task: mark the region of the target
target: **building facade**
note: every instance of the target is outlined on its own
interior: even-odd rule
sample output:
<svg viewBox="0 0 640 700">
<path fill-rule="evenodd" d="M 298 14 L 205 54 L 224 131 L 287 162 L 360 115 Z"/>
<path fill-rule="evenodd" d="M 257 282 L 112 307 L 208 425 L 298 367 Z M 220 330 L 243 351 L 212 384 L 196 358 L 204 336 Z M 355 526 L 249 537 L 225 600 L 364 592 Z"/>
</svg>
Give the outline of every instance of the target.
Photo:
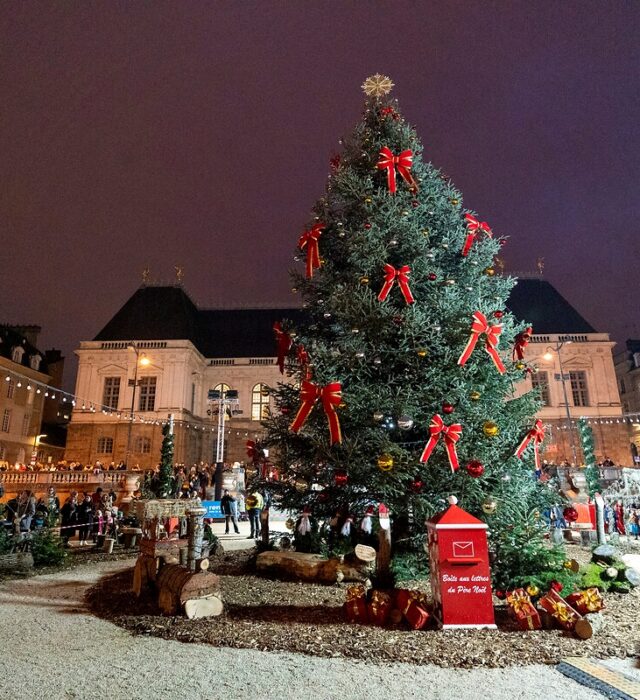
<svg viewBox="0 0 640 700">
<path fill-rule="evenodd" d="M 176 463 L 214 462 L 217 431 L 216 406 L 207 400 L 210 389 L 238 390 L 240 412 L 227 417 L 225 424 L 225 462 L 245 461 L 245 442 L 262 434 L 260 419 L 270 407 L 268 387 L 286 379 L 277 370 L 272 324 L 284 318 L 299 320 L 303 312 L 299 309 L 200 310 L 179 286 L 141 286 L 93 341 L 82 342 L 77 352 L 79 364 L 76 388 L 77 400 L 68 434 L 66 460 L 83 462 L 125 463 L 130 467 L 148 468 L 159 463 L 162 424 L 171 415 L 175 423 Z M 611 422 L 622 416 L 609 335 L 597 332 L 548 282 L 538 278 L 520 280 L 509 300 L 509 309 L 520 319 L 533 323 L 534 334 L 525 351 L 525 361 L 538 371 L 524 380 L 516 391 L 523 392 L 536 387 L 544 398 L 540 416 L 549 428 L 550 439 L 546 444 L 546 457 L 555 461 L 582 461 L 574 422 L 583 415 L 594 420 L 597 454 L 623 464 L 629 463 L 629 441 L 627 424 Z"/>
<path fill-rule="evenodd" d="M 615 368 L 623 409 L 626 413 L 638 416 L 639 420 L 632 424 L 631 441 L 630 449 L 637 464 L 640 451 L 640 339 L 627 339 L 625 348 L 615 355 Z"/>
</svg>

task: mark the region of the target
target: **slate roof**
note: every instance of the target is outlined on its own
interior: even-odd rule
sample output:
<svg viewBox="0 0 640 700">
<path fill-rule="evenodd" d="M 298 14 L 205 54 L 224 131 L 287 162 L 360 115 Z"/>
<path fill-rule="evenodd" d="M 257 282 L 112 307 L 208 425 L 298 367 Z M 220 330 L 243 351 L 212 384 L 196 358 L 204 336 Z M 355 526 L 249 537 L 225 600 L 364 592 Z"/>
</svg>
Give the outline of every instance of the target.
<svg viewBox="0 0 640 700">
<path fill-rule="evenodd" d="M 143 286 L 137 290 L 93 340 L 100 341 L 129 340 L 190 340 L 206 358 L 255 357 L 273 357 L 276 352 L 272 328 L 274 323 L 286 317 L 296 323 L 302 318 L 304 312 L 298 308 L 199 309 L 181 286 Z M 517 318 L 532 323 L 535 334 L 563 333 L 570 334 L 597 332 L 555 289 L 550 283 L 540 279 L 521 279 L 515 287 L 507 305 Z"/>
<path fill-rule="evenodd" d="M 13 347 L 20 346 L 24 348 L 24 352 L 20 364 L 26 367 L 30 367 L 30 357 L 37 354 L 42 358 L 38 370 L 40 373 L 47 374 L 46 354 L 42 352 L 27 340 L 28 339 L 13 327 L 8 325 L 0 324 L 0 355 L 12 361 Z"/>
</svg>

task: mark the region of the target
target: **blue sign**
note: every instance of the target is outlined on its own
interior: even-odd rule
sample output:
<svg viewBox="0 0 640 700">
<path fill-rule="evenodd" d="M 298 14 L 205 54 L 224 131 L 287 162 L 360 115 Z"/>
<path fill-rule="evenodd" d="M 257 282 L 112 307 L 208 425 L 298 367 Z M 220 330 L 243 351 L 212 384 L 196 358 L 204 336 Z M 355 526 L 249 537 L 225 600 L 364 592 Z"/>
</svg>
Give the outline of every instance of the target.
<svg viewBox="0 0 640 700">
<path fill-rule="evenodd" d="M 205 519 L 210 518 L 223 518 L 224 516 L 221 510 L 220 501 L 202 501 L 201 505 L 207 510 L 204 516 Z"/>
</svg>

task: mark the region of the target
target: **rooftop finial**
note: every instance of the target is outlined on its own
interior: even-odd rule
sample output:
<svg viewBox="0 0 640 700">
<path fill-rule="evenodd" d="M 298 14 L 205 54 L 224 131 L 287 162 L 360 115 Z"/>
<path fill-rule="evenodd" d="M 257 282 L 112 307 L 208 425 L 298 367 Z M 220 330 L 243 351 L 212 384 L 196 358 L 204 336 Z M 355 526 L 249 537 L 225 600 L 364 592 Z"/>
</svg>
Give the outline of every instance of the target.
<svg viewBox="0 0 640 700">
<path fill-rule="evenodd" d="M 181 285 L 184 277 L 184 267 L 179 265 L 178 264 L 175 268 L 176 280 L 179 285 Z"/>
<path fill-rule="evenodd" d="M 149 266 L 145 266 L 145 267 L 142 272 L 142 281 L 144 285 L 148 284 L 150 280 L 150 270 Z"/>
<path fill-rule="evenodd" d="M 538 257 L 536 262 L 536 266 L 538 270 L 540 276 L 542 276 L 544 271 L 545 261 L 544 257 Z"/>
<path fill-rule="evenodd" d="M 389 77 L 376 73 L 376 74 L 367 78 L 361 87 L 367 96 L 372 97 L 381 97 L 391 92 L 394 86 L 394 84 Z"/>
</svg>

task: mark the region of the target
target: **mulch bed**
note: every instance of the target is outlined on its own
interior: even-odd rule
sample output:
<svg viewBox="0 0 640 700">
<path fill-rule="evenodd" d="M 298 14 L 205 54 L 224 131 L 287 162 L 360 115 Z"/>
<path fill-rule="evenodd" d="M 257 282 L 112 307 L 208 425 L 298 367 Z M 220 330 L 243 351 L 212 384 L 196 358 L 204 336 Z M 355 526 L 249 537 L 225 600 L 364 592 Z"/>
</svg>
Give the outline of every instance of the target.
<svg viewBox="0 0 640 700">
<path fill-rule="evenodd" d="M 409 631 L 403 624 L 386 628 L 346 623 L 341 609 L 345 598 L 345 584 L 330 586 L 265 579 L 249 574 L 254 552 L 235 552 L 222 558 L 212 569 L 220 575 L 225 611 L 220 617 L 200 620 L 161 616 L 151 594 L 137 600 L 131 592 L 132 569 L 103 579 L 87 593 L 88 604 L 95 613 L 134 633 L 187 642 L 207 643 L 216 646 L 302 653 L 326 657 L 345 657 L 364 660 L 393 661 L 454 667 L 497 667 L 538 663 L 554 664 L 568 656 L 621 657 L 637 655 L 640 650 L 640 593 L 637 589 L 628 595 L 607 594 L 606 627 L 589 641 L 579 640 L 560 630 L 523 632 L 518 630 L 507 614 L 503 603 L 495 598 L 497 630 L 442 631 L 438 630 Z M 569 557 L 585 560 L 589 555 L 576 547 L 570 547 Z M 428 591 L 428 582 L 416 581 L 408 586 Z"/>
</svg>

